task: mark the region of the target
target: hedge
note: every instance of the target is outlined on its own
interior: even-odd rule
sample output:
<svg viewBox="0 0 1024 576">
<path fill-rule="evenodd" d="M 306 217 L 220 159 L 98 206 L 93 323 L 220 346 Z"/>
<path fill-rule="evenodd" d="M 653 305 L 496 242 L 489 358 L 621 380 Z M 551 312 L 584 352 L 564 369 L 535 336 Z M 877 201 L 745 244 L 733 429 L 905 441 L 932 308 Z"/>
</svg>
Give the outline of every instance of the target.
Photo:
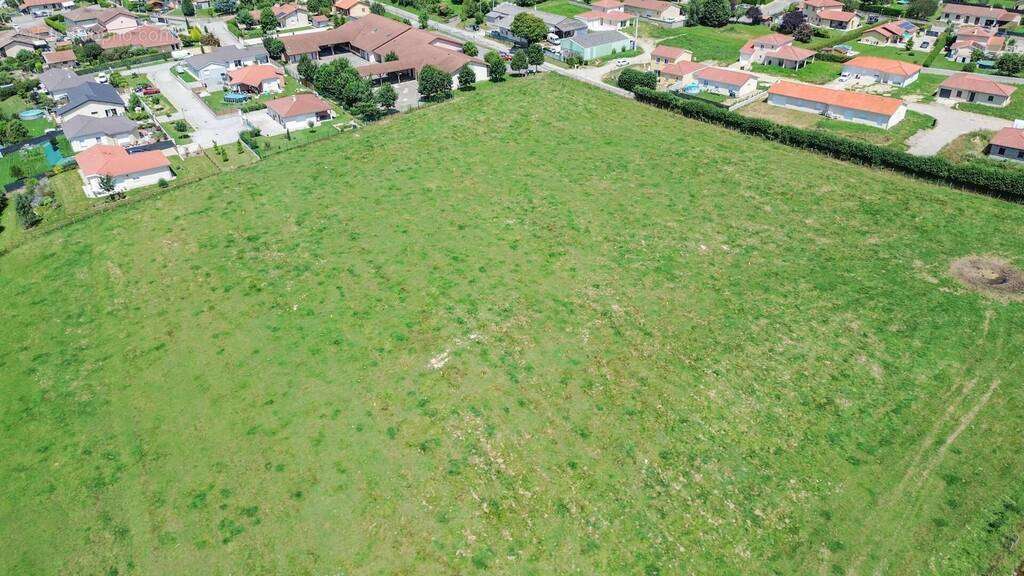
<svg viewBox="0 0 1024 576">
<path fill-rule="evenodd" d="M 904 8 L 886 5 L 866 4 L 862 4 L 859 8 L 860 11 L 875 13 L 887 16 L 896 17 L 903 17 L 905 12 Z"/>
<path fill-rule="evenodd" d="M 76 72 L 81 75 L 90 73 L 131 67 L 136 65 L 167 60 L 171 58 L 171 53 L 158 53 L 156 54 L 146 54 L 109 62 L 100 63 L 90 66 L 83 67 L 76 69 Z"/>
<path fill-rule="evenodd" d="M 946 46 L 946 42 L 949 36 L 949 30 L 947 27 L 936 40 L 930 53 L 923 62 L 923 67 L 930 67 L 937 57 L 945 51 Z"/>
<path fill-rule="evenodd" d="M 717 124 L 792 146 L 816 151 L 843 160 L 856 162 L 870 166 L 888 168 L 921 178 L 967 188 L 999 198 L 1024 202 L 1024 171 L 970 163 L 956 164 L 937 156 L 924 157 L 846 138 L 825 132 L 783 125 L 767 120 L 747 117 L 707 103 L 683 99 L 669 93 L 636 87 L 635 94 L 637 100 L 695 119 Z"/>
</svg>

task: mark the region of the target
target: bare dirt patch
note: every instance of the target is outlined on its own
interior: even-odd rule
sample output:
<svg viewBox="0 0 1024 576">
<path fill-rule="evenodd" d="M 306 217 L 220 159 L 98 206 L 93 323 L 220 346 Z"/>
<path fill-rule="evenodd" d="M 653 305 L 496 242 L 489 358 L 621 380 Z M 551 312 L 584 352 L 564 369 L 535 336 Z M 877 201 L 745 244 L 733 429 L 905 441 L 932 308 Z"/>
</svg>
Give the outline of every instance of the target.
<svg viewBox="0 0 1024 576">
<path fill-rule="evenodd" d="M 954 261 L 950 267 L 950 273 L 968 288 L 990 295 L 1015 299 L 1024 299 L 1024 272 L 999 257 L 981 256 L 968 256 Z"/>
</svg>

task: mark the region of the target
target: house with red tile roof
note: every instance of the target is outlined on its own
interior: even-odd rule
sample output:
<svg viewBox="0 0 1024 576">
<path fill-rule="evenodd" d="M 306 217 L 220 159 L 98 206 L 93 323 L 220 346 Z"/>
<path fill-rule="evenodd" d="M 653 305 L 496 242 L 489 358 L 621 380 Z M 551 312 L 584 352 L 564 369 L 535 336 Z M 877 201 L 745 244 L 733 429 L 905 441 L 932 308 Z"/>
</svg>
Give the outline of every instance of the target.
<svg viewBox="0 0 1024 576">
<path fill-rule="evenodd" d="M 903 101 L 899 99 L 869 94 L 830 89 L 823 87 L 784 81 L 779 81 L 771 86 L 768 92 L 768 104 L 826 116 L 826 117 L 888 129 L 902 121 L 906 114 L 907 108 Z"/>
<path fill-rule="evenodd" d="M 111 194 L 158 183 L 162 180 L 169 181 L 175 177 L 166 156 L 160 151 L 149 151 L 129 154 L 123 146 L 103 144 L 97 144 L 76 155 L 75 159 L 84 184 L 83 189 L 86 195 L 91 198 L 103 197 Z M 103 190 L 102 181 L 106 175 L 113 179 L 114 191 Z"/>
<path fill-rule="evenodd" d="M 757 88 L 757 76 L 731 69 L 711 67 L 706 67 L 695 72 L 693 77 L 703 91 L 739 98 L 749 95 L 755 92 Z"/>
<path fill-rule="evenodd" d="M 1008 84 L 1000 83 L 978 75 L 963 73 L 957 73 L 944 80 L 940 85 L 938 91 L 938 97 L 999 107 L 1005 106 L 1009 103 L 1011 95 L 1015 92 L 1016 87 Z"/>
<path fill-rule="evenodd" d="M 73 50 L 59 50 L 61 51 L 44 52 L 42 55 L 44 62 L 44 69 L 61 68 L 74 68 L 77 64 L 77 59 Z"/>
<path fill-rule="evenodd" d="M 170 52 L 181 47 L 181 43 L 177 36 L 168 28 L 149 25 L 145 25 L 123 33 L 111 35 L 98 40 L 97 44 L 105 50 L 123 47 L 147 48 L 163 52 Z"/>
<path fill-rule="evenodd" d="M 674 85 L 681 84 L 679 87 L 673 86 L 676 89 L 680 89 L 687 84 L 695 81 L 694 74 L 699 71 L 708 67 L 707 65 L 701 63 L 688 61 L 683 61 L 666 65 L 658 71 L 659 81 L 664 85 Z"/>
<path fill-rule="evenodd" d="M 623 0 L 624 9 L 628 12 L 644 18 L 660 22 L 675 22 L 682 19 L 681 12 L 679 6 L 673 3 L 662 0 Z"/>
<path fill-rule="evenodd" d="M 371 13 L 370 10 L 369 2 L 365 0 L 336 0 L 333 5 L 335 13 L 342 15 L 348 18 L 359 18 Z"/>
<path fill-rule="evenodd" d="M 39 17 L 44 17 L 65 10 L 74 8 L 74 0 L 23 0 L 18 6 L 19 10 L 24 13 Z"/>
<path fill-rule="evenodd" d="M 815 18 L 808 21 L 812 26 L 844 31 L 852 30 L 860 26 L 860 16 L 854 12 L 839 10 L 824 10 L 817 13 Z"/>
<path fill-rule="evenodd" d="M 902 46 L 919 31 L 919 27 L 908 20 L 897 20 L 883 23 L 868 30 L 859 38 L 858 42 L 871 45 L 882 46 Z"/>
<path fill-rule="evenodd" d="M 269 7 L 278 22 L 278 29 L 282 30 L 294 28 L 305 27 L 310 25 L 309 14 L 305 6 L 292 3 L 287 3 L 283 4 L 275 4 Z M 251 14 L 254 20 L 259 24 L 262 14 L 262 10 L 252 10 Z"/>
<path fill-rule="evenodd" d="M 618 6 L 609 8 L 599 8 L 576 15 L 575 18 L 586 23 L 588 30 L 593 31 L 600 31 L 619 30 L 633 25 L 638 17 L 631 13 L 626 12 L 622 4 Z"/>
<path fill-rule="evenodd" d="M 327 101 L 312 93 L 301 93 L 272 100 L 266 102 L 268 115 L 288 130 L 294 131 L 316 126 L 334 117 L 333 107 Z"/>
<path fill-rule="evenodd" d="M 940 20 L 951 23 L 956 26 L 963 25 L 974 25 L 988 27 L 999 27 L 1011 24 L 1020 24 L 1022 15 L 1000 8 L 968 4 L 944 3 L 941 9 Z"/>
<path fill-rule="evenodd" d="M 963 63 L 970 62 L 975 51 L 980 51 L 987 57 L 993 59 L 997 58 L 999 54 L 1005 50 L 1006 44 L 1006 36 L 997 35 L 997 29 L 970 25 L 958 26 L 954 42 L 950 45 L 947 55 L 947 59 Z"/>
<path fill-rule="evenodd" d="M 813 61 L 814 51 L 798 47 L 793 45 L 794 37 L 782 34 L 775 33 L 750 39 L 740 50 L 740 64 L 741 68 L 749 69 L 751 64 L 755 63 L 776 66 L 793 69 L 798 69 Z"/>
<path fill-rule="evenodd" d="M 229 70 L 226 84 L 229 90 L 254 94 L 279 93 L 283 91 L 285 86 L 284 72 L 271 64 L 257 64 Z"/>
<path fill-rule="evenodd" d="M 693 55 L 691 51 L 684 48 L 675 47 L 663 45 L 657 45 L 651 52 L 651 57 L 652 69 L 656 71 L 661 69 L 670 64 L 692 61 Z"/>
<path fill-rule="evenodd" d="M 1013 127 L 1005 127 L 995 134 L 990 142 L 988 154 L 990 158 L 1012 160 L 1020 162 L 1024 162 L 1024 129 Z"/>
<path fill-rule="evenodd" d="M 902 61 L 872 56 L 858 56 L 843 64 L 841 73 L 855 78 L 872 80 L 879 83 L 888 84 L 901 87 L 906 86 L 916 81 L 922 68 L 920 65 Z"/>
</svg>

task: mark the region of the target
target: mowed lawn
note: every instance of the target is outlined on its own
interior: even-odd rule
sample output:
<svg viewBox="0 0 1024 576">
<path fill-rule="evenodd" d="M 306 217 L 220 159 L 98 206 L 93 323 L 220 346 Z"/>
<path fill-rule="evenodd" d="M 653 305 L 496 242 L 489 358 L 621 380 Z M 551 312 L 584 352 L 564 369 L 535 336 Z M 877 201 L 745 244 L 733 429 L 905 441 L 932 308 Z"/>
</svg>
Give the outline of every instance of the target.
<svg viewBox="0 0 1024 576">
<path fill-rule="evenodd" d="M 418 110 L 62 228 L 0 257 L 6 328 L 0 334 L 0 485 L 0 573 L 23 574 L 965 574 L 1010 572 L 1022 551 L 1008 548 L 1022 521 L 1024 308 L 964 290 L 946 274 L 952 260 L 968 254 L 994 254 L 1024 265 L 1022 207 L 840 162 L 672 115 L 557 76 L 535 76 Z"/>
<path fill-rule="evenodd" d="M 722 28 L 713 28 L 701 26 L 688 27 L 672 30 L 678 33 L 660 42 L 666 45 L 685 48 L 693 51 L 693 61 L 713 60 L 720 64 L 728 64 L 739 60 L 739 50 L 749 39 L 772 33 L 767 26 L 757 25 L 730 24 Z"/>
<path fill-rule="evenodd" d="M 568 0 L 547 0 L 534 6 L 534 8 L 550 13 L 568 17 L 572 17 L 587 11 L 587 9 L 579 5 L 573 3 Z"/>
</svg>

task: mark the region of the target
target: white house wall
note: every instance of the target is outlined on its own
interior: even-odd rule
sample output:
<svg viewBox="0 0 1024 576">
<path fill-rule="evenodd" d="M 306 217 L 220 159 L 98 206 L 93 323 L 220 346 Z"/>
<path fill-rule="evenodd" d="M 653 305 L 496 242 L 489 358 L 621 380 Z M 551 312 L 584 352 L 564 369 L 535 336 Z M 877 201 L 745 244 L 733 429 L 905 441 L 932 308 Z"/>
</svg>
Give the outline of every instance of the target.
<svg viewBox="0 0 1024 576">
<path fill-rule="evenodd" d="M 175 178 L 169 167 L 161 167 L 113 178 L 115 191 L 119 192 L 156 184 L 162 179 L 169 181 Z M 102 197 L 107 195 L 100 185 L 101 176 L 97 175 L 83 176 L 84 185 L 83 189 L 88 197 L 93 198 Z"/>
</svg>

